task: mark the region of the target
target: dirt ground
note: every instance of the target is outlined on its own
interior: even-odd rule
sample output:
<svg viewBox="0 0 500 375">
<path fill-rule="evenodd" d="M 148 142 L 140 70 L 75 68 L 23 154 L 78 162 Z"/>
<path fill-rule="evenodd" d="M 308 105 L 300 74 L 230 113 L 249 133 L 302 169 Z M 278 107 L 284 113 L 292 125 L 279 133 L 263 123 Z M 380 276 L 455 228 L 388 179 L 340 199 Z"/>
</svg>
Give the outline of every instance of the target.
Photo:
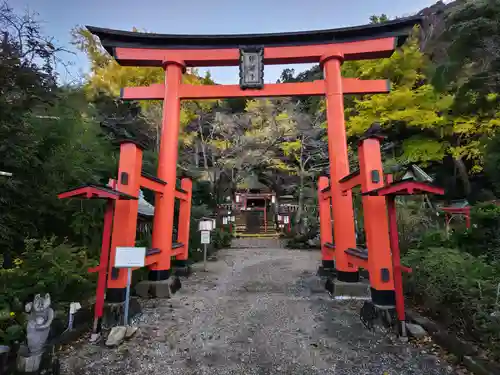
<svg viewBox="0 0 500 375">
<path fill-rule="evenodd" d="M 360 302 L 333 301 L 325 292 L 316 273 L 320 256 L 319 252 L 291 250 L 276 248 L 246 248 L 241 242 L 231 249 L 219 251 L 217 261 L 208 263 L 208 272 L 204 272 L 200 263 L 194 267 L 195 274 L 183 283 L 183 288 L 169 300 L 142 300 L 143 314 L 136 320 L 140 330 L 134 338 L 115 349 L 85 343 L 75 346 L 62 355 L 63 374 L 139 374 L 144 375 L 223 374 L 323 374 L 356 375 L 453 374 L 454 370 L 448 363 L 407 343 L 402 343 L 392 336 L 381 331 L 371 332 L 366 330 L 359 320 Z"/>
</svg>

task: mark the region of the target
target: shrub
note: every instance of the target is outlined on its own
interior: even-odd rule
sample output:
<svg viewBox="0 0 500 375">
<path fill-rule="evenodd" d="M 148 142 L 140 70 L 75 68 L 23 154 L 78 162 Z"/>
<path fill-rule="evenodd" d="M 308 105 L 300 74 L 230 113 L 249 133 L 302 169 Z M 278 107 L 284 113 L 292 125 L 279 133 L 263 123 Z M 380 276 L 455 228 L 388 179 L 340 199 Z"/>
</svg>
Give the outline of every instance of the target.
<svg viewBox="0 0 500 375">
<path fill-rule="evenodd" d="M 471 217 L 472 227 L 464 231 L 454 232 L 451 239 L 463 250 L 473 255 L 479 256 L 483 256 L 490 262 L 500 261 L 500 206 L 489 203 L 483 203 L 473 207 L 471 211 Z"/>
<path fill-rule="evenodd" d="M 319 241 L 319 219 L 316 212 L 312 212 L 304 211 L 301 221 L 297 226 L 293 220 L 294 226 L 291 233 L 285 231 L 284 235 L 287 240 L 286 245 L 287 248 L 298 249 L 305 249 L 316 248 L 320 246 Z"/>
<path fill-rule="evenodd" d="M 23 336 L 24 316 L 23 312 L 25 303 L 32 300 L 34 295 L 38 293 L 50 293 L 54 308 L 65 307 L 72 301 L 82 301 L 95 293 L 95 274 L 88 274 L 87 269 L 95 265 L 96 261 L 88 258 L 85 249 L 73 247 L 64 242 L 57 242 L 57 238 L 53 237 L 49 239 L 35 240 L 26 240 L 25 249 L 20 258 L 14 261 L 15 267 L 8 269 L 0 268 L 0 341 L 9 342 L 15 341 Z"/>
<path fill-rule="evenodd" d="M 439 247 L 452 248 L 456 247 L 456 241 L 453 236 L 449 237 L 447 236 L 445 231 L 441 230 L 431 230 L 421 234 L 419 241 L 415 245 L 416 248 L 423 249 L 433 248 Z"/>
<path fill-rule="evenodd" d="M 213 236 L 212 242 L 215 249 L 227 248 L 231 246 L 232 238 L 233 238 L 232 233 L 228 232 L 229 231 L 224 231 L 220 228 L 216 228 L 216 229 L 213 233 L 212 232 Z"/>
<path fill-rule="evenodd" d="M 500 269 L 486 262 L 482 259 L 456 249 L 431 247 L 427 249 L 411 249 L 404 258 L 405 262 L 413 268 L 413 273 L 408 276 L 406 288 L 427 311 L 449 327 L 454 329 L 465 336 L 487 346 L 497 358 L 500 358 L 500 320 L 491 315 L 495 310 L 496 293 L 499 281 L 498 276 Z"/>
<path fill-rule="evenodd" d="M 431 209 L 425 207 L 421 199 L 415 197 L 411 198 L 405 197 L 397 201 L 397 217 L 400 248 L 403 253 L 410 248 L 421 242 L 421 238 L 431 231 L 434 233 L 438 230 L 437 217 Z"/>
</svg>

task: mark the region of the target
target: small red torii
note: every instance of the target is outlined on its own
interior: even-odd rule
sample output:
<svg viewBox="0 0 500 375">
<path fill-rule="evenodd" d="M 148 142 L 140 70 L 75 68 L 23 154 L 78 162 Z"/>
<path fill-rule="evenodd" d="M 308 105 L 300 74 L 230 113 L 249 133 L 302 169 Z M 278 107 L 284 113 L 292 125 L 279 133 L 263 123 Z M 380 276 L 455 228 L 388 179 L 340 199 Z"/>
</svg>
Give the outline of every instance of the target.
<svg viewBox="0 0 500 375">
<path fill-rule="evenodd" d="M 364 137 L 359 144 L 358 152 L 359 164 L 359 169 L 340 179 L 341 191 L 345 193 L 358 186 L 361 187 L 363 213 L 366 238 L 366 249 L 355 246 L 343 251 L 349 262 L 368 271 L 369 275 L 371 291 L 371 298 L 375 306 L 387 309 L 395 306 L 401 329 L 400 333 L 406 337 L 405 315 L 402 272 L 411 272 L 411 269 L 401 264 L 395 200 L 397 196 L 402 196 L 420 194 L 431 194 L 444 195 L 444 189 L 434 186 L 429 183 L 410 180 L 394 181 L 392 175 L 384 175 L 380 147 L 380 143 L 383 137 L 372 135 Z M 330 206 L 337 204 L 332 197 L 328 177 L 320 177 L 318 185 L 318 196 L 320 216 L 320 231 L 322 255 L 322 259 L 328 261 L 330 267 L 342 251 L 333 244 L 331 227 Z"/>
</svg>

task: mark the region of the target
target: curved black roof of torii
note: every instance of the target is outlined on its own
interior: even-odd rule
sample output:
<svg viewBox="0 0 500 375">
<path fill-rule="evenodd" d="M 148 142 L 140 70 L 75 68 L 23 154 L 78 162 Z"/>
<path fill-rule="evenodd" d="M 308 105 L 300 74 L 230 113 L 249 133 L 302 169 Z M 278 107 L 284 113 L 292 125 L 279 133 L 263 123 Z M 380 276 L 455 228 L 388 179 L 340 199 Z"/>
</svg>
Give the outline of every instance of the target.
<svg viewBox="0 0 500 375">
<path fill-rule="evenodd" d="M 358 26 L 323 30 L 291 32 L 258 34 L 193 35 L 161 34 L 115 30 L 90 26 L 86 26 L 91 33 L 99 37 L 104 48 L 113 56 L 113 49 L 119 47 L 165 49 L 202 49 L 225 48 L 236 48 L 247 45 L 260 45 L 265 47 L 290 46 L 336 43 L 357 41 L 388 37 L 397 37 L 398 46 L 402 45 L 414 26 L 422 23 L 422 16 L 412 16 L 382 23 L 370 24 Z"/>
</svg>

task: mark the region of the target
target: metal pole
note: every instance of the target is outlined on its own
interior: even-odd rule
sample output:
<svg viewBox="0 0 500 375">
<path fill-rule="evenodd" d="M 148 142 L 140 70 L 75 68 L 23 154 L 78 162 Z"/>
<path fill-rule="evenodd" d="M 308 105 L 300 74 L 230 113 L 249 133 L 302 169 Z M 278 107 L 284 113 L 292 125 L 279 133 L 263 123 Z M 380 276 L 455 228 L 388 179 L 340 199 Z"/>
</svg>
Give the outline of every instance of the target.
<svg viewBox="0 0 500 375">
<path fill-rule="evenodd" d="M 207 271 L 207 244 L 203 244 L 204 248 L 204 252 L 203 256 L 204 260 L 204 271 Z"/>
<path fill-rule="evenodd" d="M 129 307 L 130 297 L 130 289 L 131 279 L 132 269 L 128 267 L 127 272 L 127 277 L 126 294 L 124 310 L 124 326 L 128 326 Z"/>
</svg>

